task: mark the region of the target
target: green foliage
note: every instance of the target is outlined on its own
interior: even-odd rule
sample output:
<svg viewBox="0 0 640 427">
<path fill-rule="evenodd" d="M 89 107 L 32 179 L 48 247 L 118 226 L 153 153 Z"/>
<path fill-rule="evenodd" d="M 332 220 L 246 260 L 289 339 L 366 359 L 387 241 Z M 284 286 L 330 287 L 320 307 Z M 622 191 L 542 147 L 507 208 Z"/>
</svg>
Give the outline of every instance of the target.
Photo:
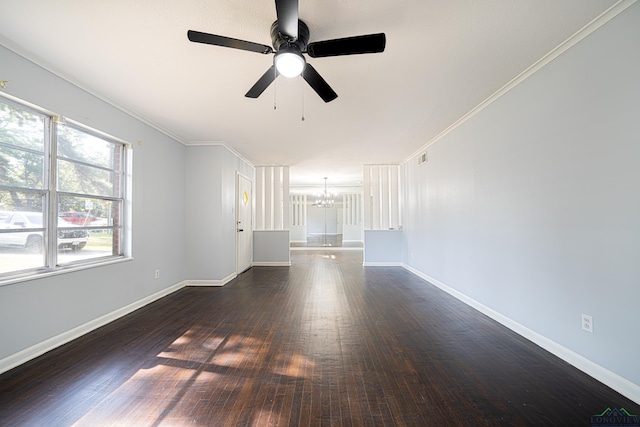
<svg viewBox="0 0 640 427">
<path fill-rule="evenodd" d="M 56 124 L 57 150 L 57 188 L 59 192 L 85 195 L 88 197 L 59 197 L 59 212 L 90 212 L 92 216 L 109 217 L 113 215 L 114 204 L 90 196 L 120 196 L 119 172 L 114 169 L 114 165 L 120 157 L 122 147 L 71 126 Z M 46 171 L 45 164 L 45 116 L 0 101 L 0 210 L 42 210 Z"/>
<path fill-rule="evenodd" d="M 0 101 L 0 186 L 13 188 L 0 191 L 0 208 L 14 210 L 42 210 L 42 192 L 16 191 L 15 187 L 27 190 L 44 190 L 44 117 L 26 110 L 16 108 Z"/>
<path fill-rule="evenodd" d="M 116 182 L 113 169 L 114 151 L 118 146 L 74 128 L 66 126 L 59 126 L 57 135 L 58 139 L 58 190 L 66 192 L 106 196 L 114 196 L 118 191 L 113 187 Z"/>
</svg>

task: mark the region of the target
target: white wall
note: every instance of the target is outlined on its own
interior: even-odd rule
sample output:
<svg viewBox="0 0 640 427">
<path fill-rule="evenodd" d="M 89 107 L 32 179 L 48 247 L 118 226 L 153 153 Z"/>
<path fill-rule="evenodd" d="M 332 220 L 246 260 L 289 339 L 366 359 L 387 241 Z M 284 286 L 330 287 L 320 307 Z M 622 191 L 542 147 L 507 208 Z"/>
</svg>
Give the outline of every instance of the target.
<svg viewBox="0 0 640 427">
<path fill-rule="evenodd" d="M 0 371 L 19 359 L 8 357 L 21 353 L 20 357 L 33 356 L 29 349 L 136 302 L 165 291 L 184 280 L 185 274 L 184 215 L 184 169 L 185 147 L 160 132 L 14 53 L 0 46 L 0 62 L 2 70 L 2 79 L 11 81 L 4 92 L 129 142 L 133 143 L 133 260 L 106 266 L 16 283 L 0 287 Z M 153 278 L 155 269 L 161 269 L 160 279 Z"/>
<path fill-rule="evenodd" d="M 363 197 L 361 193 L 344 193 L 342 197 L 343 210 L 342 211 L 343 224 L 341 232 L 343 235 L 343 242 L 363 242 Z"/>
<path fill-rule="evenodd" d="M 309 205 L 307 211 L 307 234 L 324 234 L 326 229 L 326 234 L 336 234 L 338 231 L 338 212 L 339 204 L 334 204 L 332 207 L 326 208 Z"/>
<path fill-rule="evenodd" d="M 236 240 L 235 211 L 236 207 L 235 180 L 237 171 L 252 180 L 253 176 L 253 167 L 223 146 L 219 145 L 205 145 L 203 146 L 188 146 L 186 156 L 185 202 L 187 207 L 184 224 L 184 238 L 186 242 L 186 278 L 190 280 L 211 281 L 223 281 L 236 274 Z"/>
<path fill-rule="evenodd" d="M 291 211 L 290 206 L 289 183 L 289 166 L 259 166 L 254 169 L 255 181 L 253 192 L 255 196 L 254 211 L 254 216 L 255 220 L 254 225 L 254 230 L 288 230 L 290 225 L 290 217 Z"/>
<path fill-rule="evenodd" d="M 307 229 L 306 225 L 304 226 L 290 226 L 290 241 L 293 242 L 306 242 L 307 236 Z"/>
<path fill-rule="evenodd" d="M 290 230 L 257 230 L 253 232 L 253 259 L 252 266 L 291 266 L 290 255 Z"/>
<path fill-rule="evenodd" d="M 640 371 L 638 367 L 640 319 L 637 306 L 640 299 L 640 58 L 640 4 L 636 3 L 436 142 L 428 148 L 428 163 L 418 167 L 413 158 L 403 166 L 406 187 L 404 195 L 405 262 L 410 268 L 479 303 L 542 337 L 614 374 L 613 378 L 640 398 Z M 581 331 L 581 313 L 593 316 L 594 334 Z"/>
<path fill-rule="evenodd" d="M 403 235 L 401 230 L 364 230 L 363 263 L 364 266 L 398 266 L 402 265 L 403 251 Z"/>
<path fill-rule="evenodd" d="M 343 238 L 343 242 L 363 242 L 363 230 L 362 223 L 357 225 L 344 225 L 342 230 Z"/>
</svg>

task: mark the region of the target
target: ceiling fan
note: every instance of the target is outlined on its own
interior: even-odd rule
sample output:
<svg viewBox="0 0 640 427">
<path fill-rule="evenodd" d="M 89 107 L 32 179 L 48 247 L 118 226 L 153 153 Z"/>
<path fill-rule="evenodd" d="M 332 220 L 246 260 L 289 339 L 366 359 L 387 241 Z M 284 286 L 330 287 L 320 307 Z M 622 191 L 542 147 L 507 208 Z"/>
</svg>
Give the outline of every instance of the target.
<svg viewBox="0 0 640 427">
<path fill-rule="evenodd" d="M 249 51 L 264 54 L 275 54 L 273 64 L 244 96 L 251 98 L 258 98 L 270 84 L 281 74 L 286 77 L 293 77 L 301 75 L 305 80 L 325 102 L 329 102 L 337 98 L 337 94 L 313 67 L 305 61 L 303 52 L 313 58 L 384 52 L 386 39 L 385 33 L 380 33 L 328 40 L 309 43 L 309 30 L 306 24 L 298 18 L 298 0 L 275 0 L 277 19 L 271 26 L 271 36 L 273 47 L 261 44 L 192 30 L 188 30 L 188 39 L 193 42 L 201 43 Z"/>
</svg>

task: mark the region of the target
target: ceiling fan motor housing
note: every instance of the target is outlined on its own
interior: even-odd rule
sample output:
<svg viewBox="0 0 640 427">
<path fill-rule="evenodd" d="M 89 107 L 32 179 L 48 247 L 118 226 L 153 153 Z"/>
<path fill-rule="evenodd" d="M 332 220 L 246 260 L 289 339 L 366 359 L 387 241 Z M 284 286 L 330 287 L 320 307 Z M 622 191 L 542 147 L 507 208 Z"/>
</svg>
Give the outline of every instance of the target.
<svg viewBox="0 0 640 427">
<path fill-rule="evenodd" d="M 307 25 L 302 21 L 298 19 L 298 38 L 294 40 L 289 39 L 288 37 L 280 33 L 279 28 L 278 21 L 274 22 L 271 27 L 271 32 L 272 44 L 276 52 L 282 49 L 296 46 L 300 52 L 305 52 L 309 37 L 309 30 Z"/>
</svg>

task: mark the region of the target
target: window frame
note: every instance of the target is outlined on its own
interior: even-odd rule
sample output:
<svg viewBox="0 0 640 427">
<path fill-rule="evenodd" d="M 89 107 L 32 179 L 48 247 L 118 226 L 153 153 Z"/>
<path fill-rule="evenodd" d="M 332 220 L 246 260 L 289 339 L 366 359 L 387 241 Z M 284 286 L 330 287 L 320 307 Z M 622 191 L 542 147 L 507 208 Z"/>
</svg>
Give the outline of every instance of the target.
<svg viewBox="0 0 640 427">
<path fill-rule="evenodd" d="M 38 188 L 9 185 L 0 182 L 0 190 L 36 194 L 42 196 L 43 232 L 43 261 L 44 265 L 20 270 L 13 270 L 0 273 L 0 286 L 47 276 L 131 260 L 132 212 L 131 206 L 132 156 L 132 145 L 123 140 L 70 119 L 60 116 L 14 97 L 0 93 L 0 101 L 10 106 L 39 116 L 44 119 L 43 134 L 44 144 L 43 153 L 42 187 Z M 118 175 L 118 193 L 110 196 L 58 190 L 58 166 L 61 161 L 69 162 L 71 158 L 58 156 L 58 130 L 60 126 L 67 126 L 77 131 L 102 140 L 112 145 L 111 149 L 118 152 L 119 160 L 113 157 L 109 167 L 94 165 L 78 160 L 71 159 L 74 163 L 87 165 L 111 172 L 114 177 Z M 118 206 L 119 214 L 119 224 L 110 224 L 99 226 L 88 225 L 59 228 L 58 222 L 60 197 L 74 197 L 106 201 Z M 61 230 L 113 230 L 114 240 L 117 233 L 117 242 L 111 242 L 112 254 L 87 258 L 62 263 L 59 258 L 58 237 Z M 27 147 L 17 147 L 23 151 L 36 153 L 36 150 Z M 13 145 L 0 142 L 1 145 L 11 149 L 16 149 Z M 117 245 L 117 254 L 114 249 Z"/>
</svg>

